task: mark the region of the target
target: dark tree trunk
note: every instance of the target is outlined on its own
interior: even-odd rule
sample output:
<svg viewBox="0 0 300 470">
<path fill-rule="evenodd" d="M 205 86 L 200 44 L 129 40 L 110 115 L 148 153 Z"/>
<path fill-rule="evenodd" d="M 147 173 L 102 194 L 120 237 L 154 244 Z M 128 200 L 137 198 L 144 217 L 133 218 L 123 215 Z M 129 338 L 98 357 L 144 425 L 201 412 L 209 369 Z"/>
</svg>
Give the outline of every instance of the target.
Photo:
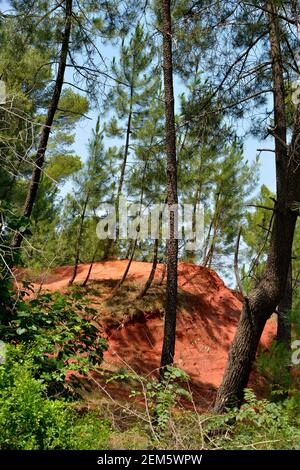
<svg viewBox="0 0 300 470">
<path fill-rule="evenodd" d="M 114 294 L 118 289 L 124 282 L 125 281 L 131 265 L 132 263 L 136 248 L 138 239 L 138 233 L 137 235 L 136 237 L 133 241 L 132 239 L 126 254 L 126 260 L 128 257 L 129 259 L 129 260 L 126 268 L 121 279 L 113 290 Z M 144 165 L 142 177 L 142 189 L 140 198 L 140 202 L 139 217 L 141 216 L 142 207 L 144 198 L 144 186 L 147 169 L 148 164 L 148 160 L 146 160 Z M 139 224 L 136 231 L 139 232 L 140 228 Z M 130 258 L 129 257 L 131 251 L 131 255 Z"/>
<path fill-rule="evenodd" d="M 218 192 L 216 196 L 215 209 L 215 213 L 209 228 L 209 231 L 206 243 L 206 249 L 205 258 L 203 262 L 203 266 L 206 267 L 211 267 L 212 262 L 214 255 L 217 238 L 217 234 L 219 227 L 220 211 L 219 207 L 220 193 Z M 213 228 L 212 242 L 211 240 L 211 242 L 208 251 L 207 250 L 209 242 L 210 235 Z"/>
<path fill-rule="evenodd" d="M 129 271 L 134 257 L 135 251 L 137 244 L 137 237 L 133 242 L 131 255 L 129 259 L 125 270 L 122 277 L 113 290 L 113 292 L 114 294 L 125 281 L 127 277 Z"/>
<path fill-rule="evenodd" d="M 81 215 L 80 220 L 76 242 L 75 249 L 75 256 L 73 270 L 72 276 L 68 284 L 70 286 L 72 285 L 77 275 L 79 261 L 80 259 L 80 248 L 83 231 L 84 222 L 85 218 L 86 211 L 89 200 L 89 193 L 88 193 L 84 202 Z"/>
<path fill-rule="evenodd" d="M 152 266 L 148 279 L 140 293 L 138 294 L 137 299 L 140 299 L 145 296 L 152 284 L 155 274 L 157 266 L 158 256 L 158 254 L 159 238 L 155 239 L 154 250 Z"/>
<path fill-rule="evenodd" d="M 124 152 L 119 182 L 117 194 L 117 201 L 119 200 L 122 192 L 124 181 L 126 166 L 128 157 L 130 140 L 131 131 L 131 127 L 133 106 L 133 84 L 131 84 L 130 95 L 130 101 L 129 112 L 127 122 L 126 136 Z"/>
<path fill-rule="evenodd" d="M 172 26 L 170 0 L 164 0 L 161 2 L 162 14 L 163 54 L 164 87 L 165 101 L 165 134 L 167 161 L 167 201 L 169 212 L 169 238 L 167 244 L 167 283 L 164 334 L 160 368 L 160 378 L 163 379 L 166 366 L 172 364 L 174 359 L 176 334 L 177 287 L 177 262 L 178 258 L 177 219 L 171 207 L 178 203 L 177 188 L 177 170 L 176 147 L 176 138 L 174 108 L 173 71 L 172 46 Z"/>
<path fill-rule="evenodd" d="M 131 80 L 130 97 L 130 102 L 127 123 L 126 135 L 124 152 L 119 181 L 117 193 L 116 204 L 117 227 L 116 230 L 116 237 L 118 240 L 119 234 L 119 205 L 123 187 L 124 183 L 125 173 L 128 157 L 131 131 L 132 116 L 133 110 L 133 95 L 134 91 L 133 84 L 134 76 Z"/>
<path fill-rule="evenodd" d="M 291 266 L 289 268 L 287 280 L 285 289 L 284 294 L 278 306 L 277 311 L 278 324 L 277 325 L 277 333 L 276 340 L 281 343 L 285 345 L 288 350 L 291 348 L 291 323 L 289 315 L 292 309 L 293 294 L 292 279 L 292 271 Z"/>
<path fill-rule="evenodd" d="M 23 210 L 23 215 L 28 218 L 30 218 L 37 195 L 40 180 L 45 158 L 45 155 L 54 118 L 58 105 L 62 90 L 63 84 L 70 39 L 72 22 L 72 0 L 65 0 L 65 26 L 63 34 L 62 41 L 59 63 L 54 89 L 51 101 L 49 105 L 46 118 L 40 136 L 37 153 L 35 159 L 35 163 Z M 20 232 L 16 232 L 12 241 L 12 248 L 20 248 L 23 238 L 22 234 Z"/>
<path fill-rule="evenodd" d="M 85 287 L 89 281 L 92 270 L 97 254 L 100 247 L 100 239 L 97 243 L 92 259 L 89 267 L 87 275 L 85 279 L 82 284 L 82 287 Z"/>
<path fill-rule="evenodd" d="M 159 284 L 160 285 L 162 285 L 165 279 L 167 268 L 166 260 L 163 264 L 162 272 L 161 274 L 161 278 Z"/>
<path fill-rule="evenodd" d="M 258 285 L 245 300 L 236 334 L 230 349 L 228 361 L 222 383 L 218 391 L 214 410 L 219 413 L 224 411 L 226 407 L 242 402 L 244 389 L 247 385 L 261 335 L 267 320 L 273 312 L 283 297 L 290 265 L 292 244 L 297 216 L 295 205 L 300 200 L 300 187 L 299 183 L 300 173 L 299 167 L 300 147 L 299 137 L 300 125 L 300 106 L 297 106 L 291 145 L 289 149 L 286 144 L 287 140 L 285 109 L 285 98 L 283 68 L 280 44 L 280 33 L 276 8 L 272 1 L 267 1 L 269 27 L 270 49 L 272 64 L 272 70 L 274 94 L 275 148 L 276 164 L 277 200 L 274 210 L 274 219 L 265 270 Z"/>
</svg>

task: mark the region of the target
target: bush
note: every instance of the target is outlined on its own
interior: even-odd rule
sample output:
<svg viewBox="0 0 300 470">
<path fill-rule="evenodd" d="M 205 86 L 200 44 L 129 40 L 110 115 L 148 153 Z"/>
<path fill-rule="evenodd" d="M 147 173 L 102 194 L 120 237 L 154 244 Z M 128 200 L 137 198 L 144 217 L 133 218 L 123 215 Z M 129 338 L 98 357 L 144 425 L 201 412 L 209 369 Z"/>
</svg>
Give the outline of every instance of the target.
<svg viewBox="0 0 300 470">
<path fill-rule="evenodd" d="M 299 396 L 275 403 L 266 399 L 258 400 L 252 390 L 245 390 L 245 402 L 240 409 L 233 409 L 222 415 L 204 414 L 198 414 L 193 411 L 185 411 L 172 414 L 172 422 L 160 443 L 160 449 L 182 449 L 243 450 L 291 450 L 300 449 L 299 410 Z"/>
<path fill-rule="evenodd" d="M 0 366 L 0 450 L 42 450 L 65 449 L 105 449 L 109 438 L 111 426 L 109 421 L 100 419 L 94 412 L 79 416 L 73 404 L 61 399 L 54 400 L 47 397 L 47 385 L 43 380 L 34 378 L 37 367 L 34 363 L 31 356 L 27 354 L 23 347 L 16 347 L 8 346 L 5 364 Z"/>
<path fill-rule="evenodd" d="M 69 370 L 76 371 L 80 376 L 84 376 L 102 362 L 104 352 L 107 348 L 107 343 L 105 339 L 101 338 L 99 330 L 95 324 L 90 321 L 91 309 L 86 305 L 85 300 L 75 293 L 68 296 L 57 293 L 47 293 L 40 295 L 37 299 L 25 301 L 21 299 L 18 303 L 7 324 L 0 325 L 0 334 L 3 340 L 9 343 L 26 345 L 26 350 L 31 350 L 31 357 L 36 366 L 40 377 L 47 382 L 49 393 L 55 394 L 67 392 L 65 378 Z M 22 294 L 23 298 L 28 291 L 24 290 Z M 73 375 L 74 381 L 77 376 Z"/>
<path fill-rule="evenodd" d="M 63 401 L 56 400 L 52 401 L 45 398 L 46 384 L 41 380 L 37 380 L 34 376 L 36 368 L 31 359 L 25 356 L 21 361 L 20 357 L 24 354 L 24 349 L 10 347 L 6 356 L 6 363 L 0 366 L 0 449 L 17 449 L 21 450 L 71 448 L 71 428 L 70 424 L 74 419 L 71 408 Z"/>
<path fill-rule="evenodd" d="M 245 402 L 239 410 L 236 409 L 225 415 L 223 424 L 221 424 L 221 428 L 226 429 L 227 433 L 226 437 L 221 437 L 218 443 L 222 448 L 229 449 L 247 448 L 248 449 L 269 449 L 273 450 L 300 449 L 299 415 L 297 415 L 293 404 L 293 400 L 289 399 L 277 403 L 271 402 L 266 399 L 258 400 L 252 390 L 247 389 L 245 392 Z M 235 422 L 234 426 L 227 425 L 233 418 Z"/>
</svg>

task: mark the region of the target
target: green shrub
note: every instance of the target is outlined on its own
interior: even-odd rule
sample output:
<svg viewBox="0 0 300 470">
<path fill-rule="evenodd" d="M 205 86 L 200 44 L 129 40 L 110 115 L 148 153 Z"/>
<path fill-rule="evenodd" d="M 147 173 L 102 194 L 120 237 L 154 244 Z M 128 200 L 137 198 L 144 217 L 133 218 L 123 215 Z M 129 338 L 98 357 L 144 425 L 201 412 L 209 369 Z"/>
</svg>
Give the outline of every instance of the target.
<svg viewBox="0 0 300 470">
<path fill-rule="evenodd" d="M 37 367 L 30 354 L 28 355 L 23 347 L 17 347 L 7 346 L 6 362 L 0 366 L 0 450 L 10 449 L 17 450 L 87 449 L 105 449 L 111 432 L 111 423 L 107 420 L 102 420 L 94 413 L 87 413 L 81 416 L 77 413 L 74 405 L 62 399 L 51 399 L 47 397 L 47 384 L 41 379 L 36 379 L 35 376 Z"/>
<path fill-rule="evenodd" d="M 7 324 L 0 325 L 0 335 L 3 340 L 10 343 L 26 345 L 26 349 L 31 351 L 32 360 L 37 366 L 37 370 L 40 377 L 47 382 L 49 392 L 53 394 L 63 393 L 71 390 L 65 387 L 65 380 L 68 369 L 74 371 L 83 376 L 100 364 L 103 358 L 103 353 L 107 348 L 107 343 L 105 339 L 101 338 L 99 330 L 95 324 L 90 321 L 91 309 L 86 305 L 86 301 L 75 292 L 67 296 L 59 293 L 46 293 L 41 295 L 36 299 L 25 301 L 21 299 L 18 303 Z M 24 290 L 23 297 L 28 292 Z M 73 381 L 77 376 L 73 375 Z"/>
<path fill-rule="evenodd" d="M 9 353 L 6 354 L 6 363 L 0 366 L 0 449 L 17 449 L 21 450 L 71 448 L 71 428 L 70 424 L 74 419 L 73 413 L 69 405 L 63 401 L 55 400 L 51 401 L 45 397 L 46 385 L 42 380 L 37 380 L 34 376 L 36 369 L 31 358 L 25 357 L 20 362 L 20 356 L 24 355 L 24 350 L 20 348 L 8 348 Z"/>
<path fill-rule="evenodd" d="M 272 449 L 300 449 L 300 441 L 299 418 L 297 415 L 290 399 L 285 400 L 277 403 L 271 402 L 266 399 L 258 400 L 255 395 L 251 390 L 245 390 L 245 402 L 240 409 L 228 414 L 228 417 L 235 419 L 235 424 L 232 430 L 227 425 L 228 434 L 227 438 L 222 438 L 220 442 L 223 448 L 234 449 L 239 448 Z"/>
</svg>

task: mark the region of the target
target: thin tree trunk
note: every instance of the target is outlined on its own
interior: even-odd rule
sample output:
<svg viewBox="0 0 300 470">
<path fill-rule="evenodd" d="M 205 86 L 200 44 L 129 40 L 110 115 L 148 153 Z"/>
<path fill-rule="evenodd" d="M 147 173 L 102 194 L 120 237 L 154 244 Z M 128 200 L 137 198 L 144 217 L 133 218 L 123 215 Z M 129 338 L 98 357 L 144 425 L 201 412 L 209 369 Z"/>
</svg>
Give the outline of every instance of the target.
<svg viewBox="0 0 300 470">
<path fill-rule="evenodd" d="M 216 245 L 217 233 L 219 226 L 219 222 L 220 214 L 219 207 L 220 193 L 218 192 L 216 196 L 215 213 L 212 222 L 210 226 L 208 237 L 210 237 L 211 230 L 213 227 L 213 234 L 211 243 L 208 252 L 206 252 L 205 258 L 203 262 L 203 266 L 206 267 L 211 267 L 212 261 L 214 255 L 215 245 Z M 209 242 L 209 238 L 206 247 L 206 251 Z"/>
<path fill-rule="evenodd" d="M 209 257 L 209 241 L 211 234 L 211 233 L 213 226 L 214 218 L 213 218 L 210 223 L 208 232 L 207 236 L 205 240 L 203 252 L 203 259 L 202 266 L 206 267 Z"/>
<path fill-rule="evenodd" d="M 131 247 L 132 244 L 129 244 L 125 255 L 125 259 L 129 259 L 131 250 L 132 249 L 132 245 Z"/>
<path fill-rule="evenodd" d="M 134 77 L 132 76 L 130 92 L 130 97 L 129 112 L 127 122 L 126 136 L 124 152 L 123 159 L 120 176 L 117 193 L 116 204 L 117 225 L 116 232 L 116 237 L 118 240 L 119 234 L 119 204 L 122 191 L 124 183 L 125 173 L 127 162 L 129 150 L 130 139 L 133 108 L 133 92 L 134 94 L 133 81 Z M 134 67 L 133 72 L 134 74 Z"/>
<path fill-rule="evenodd" d="M 88 271 L 87 275 L 85 279 L 82 284 L 82 287 L 85 287 L 89 281 L 92 270 L 96 257 L 98 251 L 100 246 L 100 240 L 98 240 L 90 265 Z"/>
<path fill-rule="evenodd" d="M 128 262 L 125 270 L 122 277 L 118 283 L 113 290 L 113 293 L 115 293 L 120 287 L 124 282 L 126 279 L 132 263 L 135 252 L 135 251 L 137 244 L 137 237 L 134 241 L 132 249 L 131 255 Z"/>
<path fill-rule="evenodd" d="M 239 254 L 240 240 L 242 232 L 242 228 L 240 225 L 238 232 L 235 250 L 234 257 L 234 270 L 236 281 L 237 287 L 239 291 L 242 295 L 244 295 L 244 291 L 239 272 Z"/>
<path fill-rule="evenodd" d="M 148 279 L 145 284 L 143 288 L 140 292 L 137 297 L 137 299 L 140 299 L 145 296 L 152 284 L 155 274 L 157 266 L 158 257 L 158 253 L 159 239 L 157 238 L 155 239 L 154 250 L 152 266 Z"/>
<path fill-rule="evenodd" d="M 87 207 L 89 200 L 89 193 L 88 193 L 84 202 L 84 203 L 80 219 L 80 223 L 79 225 L 76 243 L 75 250 L 75 257 L 72 276 L 68 284 L 70 286 L 72 285 L 77 275 L 79 261 L 80 255 L 80 248 L 82 236 L 85 217 Z"/>
<path fill-rule="evenodd" d="M 161 278 L 159 284 L 160 285 L 162 285 L 164 281 L 167 269 L 166 261 L 163 265 L 163 268 Z"/>
<path fill-rule="evenodd" d="M 128 117 L 127 122 L 126 136 L 124 152 L 123 159 L 120 176 L 117 194 L 117 201 L 118 201 L 121 195 L 123 187 L 125 174 L 126 166 L 128 157 L 130 140 L 131 128 L 132 117 L 133 103 L 133 86 L 131 83 L 130 96 L 130 104 Z"/>
<path fill-rule="evenodd" d="M 27 194 L 23 210 L 23 215 L 28 218 L 30 218 L 36 199 L 46 152 L 51 129 L 62 91 L 63 84 L 70 39 L 72 23 L 72 0 L 65 0 L 65 24 L 62 41 L 59 64 L 52 98 L 48 108 L 47 115 L 40 136 L 37 153 L 35 158 L 35 162 L 30 184 Z M 12 248 L 20 248 L 23 238 L 22 234 L 20 232 L 16 232 L 12 241 Z"/>
<path fill-rule="evenodd" d="M 269 26 L 270 50 L 272 61 L 272 70 L 274 94 L 275 145 L 276 165 L 277 197 L 271 236 L 266 265 L 261 281 L 245 300 L 236 334 L 230 349 L 228 361 L 222 383 L 218 391 L 214 410 L 219 413 L 224 411 L 226 407 L 241 403 L 243 398 L 243 390 L 247 385 L 261 335 L 267 320 L 283 297 L 291 259 L 291 252 L 296 221 L 297 213 L 294 208 L 295 201 L 299 201 L 300 195 L 300 187 L 299 182 L 300 172 L 298 163 L 300 155 L 300 144 L 298 139 L 300 131 L 300 105 L 297 106 L 291 145 L 288 153 L 285 108 L 285 96 L 282 59 L 280 44 L 280 34 L 276 6 L 269 0 L 267 4 Z"/>
<path fill-rule="evenodd" d="M 167 245 L 164 253 L 164 257 L 161 261 L 163 262 L 163 267 L 161 275 L 161 278 L 159 282 L 159 285 L 162 285 L 165 279 L 166 274 L 167 270 Z"/>
<path fill-rule="evenodd" d="M 177 266 L 178 256 L 177 221 L 172 207 L 178 203 L 177 188 L 177 170 L 176 147 L 176 138 L 174 108 L 173 71 L 172 46 L 172 34 L 171 5 L 170 0 L 162 0 L 162 8 L 163 57 L 164 86 L 165 100 L 165 123 L 167 166 L 167 201 L 169 212 L 169 225 L 170 231 L 167 243 L 168 254 L 167 255 L 167 281 L 164 336 L 160 367 L 160 379 L 164 379 L 164 373 L 167 366 L 172 364 L 174 360 L 176 333 L 177 290 Z"/>
<path fill-rule="evenodd" d="M 130 250 L 132 250 L 132 253 L 124 273 L 121 279 L 113 290 L 114 294 L 118 289 L 124 282 L 125 281 L 131 265 L 135 251 L 137 245 L 138 237 L 139 236 L 137 236 L 134 241 L 132 240 L 126 254 L 126 258 L 128 257 L 129 259 Z M 146 159 L 143 170 L 142 179 L 142 189 L 140 199 L 140 204 L 139 215 L 140 217 L 144 198 L 144 187 L 145 179 L 147 171 L 148 163 L 148 159 Z M 139 223 L 139 227 L 140 229 L 140 225 Z"/>
</svg>

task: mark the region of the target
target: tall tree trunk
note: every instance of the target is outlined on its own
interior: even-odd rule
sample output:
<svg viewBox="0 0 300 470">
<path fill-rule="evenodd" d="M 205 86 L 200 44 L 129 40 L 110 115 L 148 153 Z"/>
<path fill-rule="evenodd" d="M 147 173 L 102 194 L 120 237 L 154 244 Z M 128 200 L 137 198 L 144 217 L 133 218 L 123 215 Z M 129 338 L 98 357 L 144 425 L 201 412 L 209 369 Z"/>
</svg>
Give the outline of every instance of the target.
<svg viewBox="0 0 300 470">
<path fill-rule="evenodd" d="M 88 271 L 87 275 L 85 279 L 82 284 L 82 287 L 85 287 L 89 281 L 92 270 L 97 254 L 100 247 L 100 244 L 101 240 L 98 240 L 90 265 Z"/>
<path fill-rule="evenodd" d="M 125 270 L 122 277 L 113 290 L 113 293 L 115 293 L 125 281 L 127 277 L 129 271 L 133 260 L 137 244 L 138 239 L 136 238 L 133 243 L 132 245 L 132 249 L 130 258 L 129 259 Z"/>
<path fill-rule="evenodd" d="M 148 278 L 143 288 L 137 296 L 137 299 L 140 299 L 145 296 L 152 284 L 155 274 L 157 266 L 158 257 L 158 253 L 159 239 L 157 238 L 155 239 L 154 248 L 154 252 L 153 256 L 152 267 Z"/>
<path fill-rule="evenodd" d="M 215 209 L 215 211 L 214 216 L 210 225 L 209 231 L 206 243 L 206 248 L 205 257 L 203 262 L 203 266 L 206 267 L 211 267 L 212 262 L 214 254 L 217 238 L 217 234 L 219 227 L 220 212 L 219 208 L 220 192 L 218 192 L 216 196 Z M 208 251 L 207 250 L 209 242 L 210 235 L 213 228 L 212 242 L 211 240 L 211 242 Z"/>
<path fill-rule="evenodd" d="M 134 255 L 137 244 L 138 238 L 138 234 L 135 239 L 131 241 L 126 254 L 126 260 L 128 256 L 129 260 L 128 263 L 121 279 L 118 283 L 113 290 L 114 294 L 118 289 L 124 282 L 125 281 L 131 265 L 133 260 Z M 147 171 L 148 163 L 148 159 L 146 159 L 143 170 L 142 179 L 142 188 L 140 197 L 140 201 L 139 216 L 141 216 L 142 207 L 144 198 L 144 187 L 145 179 Z M 129 255 L 131 251 L 131 254 L 130 259 L 129 256 Z M 140 223 L 138 227 L 140 228 Z"/>
<path fill-rule="evenodd" d="M 277 333 L 276 340 L 286 346 L 288 351 L 291 347 L 291 322 L 289 316 L 292 309 L 293 294 L 292 279 L 292 268 L 290 264 L 285 290 L 284 294 L 278 306 L 277 311 L 277 316 L 278 320 L 277 327 Z"/>
<path fill-rule="evenodd" d="M 159 282 L 159 285 L 162 285 L 165 279 L 167 268 L 167 246 L 166 246 L 164 255 L 161 261 L 163 264 L 161 276 L 161 278 Z"/>
<path fill-rule="evenodd" d="M 63 35 L 58 69 L 53 93 L 51 101 L 48 108 L 46 119 L 41 132 L 33 170 L 30 185 L 27 194 L 23 210 L 23 215 L 28 218 L 30 218 L 36 199 L 46 152 L 49 138 L 54 118 L 58 105 L 62 90 L 63 84 L 70 39 L 72 23 L 72 0 L 65 0 L 65 25 Z M 20 248 L 23 238 L 22 234 L 20 232 L 16 232 L 12 241 L 12 248 Z"/>
<path fill-rule="evenodd" d="M 177 288 L 177 271 L 178 251 L 177 228 L 177 219 L 172 208 L 178 202 L 177 189 L 177 169 L 176 146 L 176 138 L 174 108 L 173 71 L 172 46 L 172 25 L 170 0 L 162 0 L 161 4 L 162 12 L 163 55 L 164 88 L 165 100 L 165 128 L 167 163 L 167 201 L 169 212 L 169 238 L 167 244 L 167 280 L 164 336 L 160 367 L 160 378 L 163 379 L 166 366 L 172 364 L 174 360 L 176 333 Z"/>
<path fill-rule="evenodd" d="M 116 237 L 118 240 L 119 234 L 119 204 L 122 191 L 124 183 L 125 173 L 127 162 L 129 151 L 131 128 L 133 108 L 133 98 L 134 90 L 133 83 L 134 77 L 132 76 L 131 82 L 130 95 L 130 100 L 128 117 L 127 122 L 126 136 L 124 152 L 123 159 L 119 181 L 117 193 L 116 204 L 117 226 L 116 231 Z M 133 73 L 134 75 L 134 67 L 133 69 Z"/>
<path fill-rule="evenodd" d="M 68 284 L 70 286 L 72 285 L 77 275 L 78 267 L 80 256 L 80 248 L 82 236 L 85 217 L 87 207 L 89 200 L 89 193 L 88 193 L 84 202 L 80 219 L 77 236 L 75 248 L 75 256 L 73 270 L 72 276 Z"/>
<path fill-rule="evenodd" d="M 244 291 L 242 283 L 239 272 L 239 254 L 240 240 L 242 232 L 242 227 L 240 226 L 238 231 L 236 244 L 234 256 L 234 270 L 236 281 L 236 285 L 239 292 L 243 295 L 244 295 Z"/>
<path fill-rule="evenodd" d="M 128 157 L 130 140 L 131 128 L 132 117 L 133 105 L 133 84 L 131 84 L 130 93 L 130 100 L 129 111 L 127 121 L 126 136 L 124 152 L 123 159 L 119 181 L 118 189 L 117 194 L 117 201 L 119 201 L 122 191 L 124 182 L 126 166 Z"/>
<path fill-rule="evenodd" d="M 269 0 L 267 4 L 269 28 L 270 50 L 272 65 L 274 104 L 276 172 L 277 192 L 277 200 L 274 210 L 274 222 L 272 228 L 270 243 L 266 265 L 262 278 L 258 285 L 245 300 L 236 334 L 230 349 L 228 361 L 222 383 L 218 391 L 215 406 L 215 412 L 223 412 L 226 407 L 235 404 L 240 404 L 243 398 L 243 391 L 247 384 L 261 335 L 267 320 L 281 300 L 283 296 L 290 264 L 293 239 L 297 215 L 295 208 L 300 198 L 300 187 L 299 183 L 300 173 L 298 162 L 300 155 L 300 106 L 297 106 L 291 145 L 288 152 L 285 110 L 285 98 L 283 70 L 280 42 L 280 33 L 276 6 Z"/>
</svg>

